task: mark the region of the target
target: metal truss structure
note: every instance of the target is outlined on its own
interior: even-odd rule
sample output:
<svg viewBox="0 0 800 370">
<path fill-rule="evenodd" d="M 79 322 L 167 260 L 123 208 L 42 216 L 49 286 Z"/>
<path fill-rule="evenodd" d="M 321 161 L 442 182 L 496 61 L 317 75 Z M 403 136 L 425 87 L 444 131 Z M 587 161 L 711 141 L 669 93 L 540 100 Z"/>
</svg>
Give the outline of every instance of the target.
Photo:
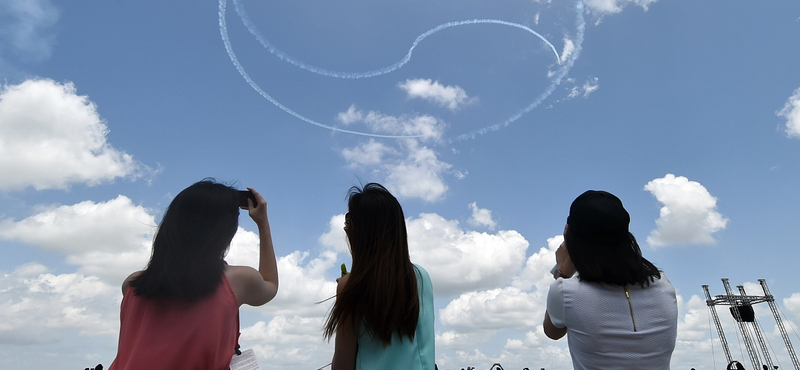
<svg viewBox="0 0 800 370">
<path fill-rule="evenodd" d="M 726 291 L 726 295 L 718 295 L 712 298 L 709 292 L 708 285 L 701 285 L 707 298 L 706 302 L 715 324 L 724 353 L 728 362 L 733 361 L 725 335 L 716 308 L 719 304 L 730 306 L 730 311 L 736 322 L 754 369 L 762 369 L 762 365 L 767 369 L 777 369 L 778 367 L 774 365 L 752 307 L 755 304 L 766 302 L 769 306 L 785 344 L 794 368 L 800 370 L 800 365 L 789 338 L 776 305 L 764 279 L 758 279 L 764 293 L 764 296 L 748 295 L 742 285 L 737 286 L 739 294 L 734 294 L 727 279 L 723 277 L 722 282 Z"/>
</svg>

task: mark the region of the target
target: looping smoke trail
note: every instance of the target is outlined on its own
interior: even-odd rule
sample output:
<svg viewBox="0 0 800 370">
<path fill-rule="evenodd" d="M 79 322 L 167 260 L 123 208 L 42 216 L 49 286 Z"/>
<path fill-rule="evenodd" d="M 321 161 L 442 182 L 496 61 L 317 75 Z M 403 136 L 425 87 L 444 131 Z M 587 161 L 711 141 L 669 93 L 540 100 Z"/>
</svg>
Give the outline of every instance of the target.
<svg viewBox="0 0 800 370">
<path fill-rule="evenodd" d="M 398 69 L 410 61 L 413 51 L 422 40 L 435 33 L 448 28 L 473 24 L 497 24 L 522 29 L 538 37 L 552 50 L 560 67 L 556 73 L 550 85 L 531 103 L 501 123 L 492 125 L 449 139 L 447 143 L 472 139 L 490 132 L 496 131 L 510 124 L 537 107 L 554 92 L 573 65 L 581 51 L 584 38 L 585 24 L 583 16 L 584 7 L 583 0 L 576 0 L 577 21 L 576 19 L 577 32 L 574 52 L 570 54 L 566 61 L 562 61 L 554 45 L 537 32 L 521 24 L 493 19 L 478 19 L 449 22 L 438 26 L 418 36 L 412 44 L 407 53 L 401 60 L 389 66 L 375 70 L 363 72 L 345 72 L 331 71 L 310 65 L 295 59 L 278 49 L 266 40 L 255 26 L 245 11 L 239 0 L 232 0 L 237 13 L 248 31 L 271 53 L 281 59 L 299 68 L 328 77 L 351 79 L 367 78 L 389 73 Z M 388 135 L 376 134 L 344 129 L 320 123 L 304 116 L 283 105 L 268 94 L 253 81 L 238 60 L 232 48 L 227 29 L 226 14 L 227 0 L 219 0 L 219 21 L 220 33 L 227 52 L 236 69 L 249 85 L 258 93 L 277 107 L 303 121 L 332 131 L 379 138 L 417 138 L 423 135 Z"/>
<path fill-rule="evenodd" d="M 414 50 L 425 38 L 445 29 L 464 25 L 487 24 L 495 24 L 522 29 L 536 36 L 552 50 L 557 62 L 561 64 L 560 57 L 554 45 L 543 36 L 525 25 L 496 19 L 478 19 L 459 21 L 454 21 L 442 24 L 418 36 L 412 44 L 407 53 L 401 60 L 389 66 L 370 71 L 358 72 L 348 72 L 332 71 L 311 65 L 295 59 L 270 43 L 261 33 L 248 16 L 240 0 L 232 0 L 236 11 L 244 25 L 265 49 L 280 59 L 302 69 L 325 76 L 346 79 L 356 79 L 373 77 L 390 73 L 399 69 L 410 61 Z"/>
<path fill-rule="evenodd" d="M 551 83 L 543 93 L 527 106 L 503 122 L 485 127 L 466 134 L 459 135 L 454 138 L 448 140 L 448 144 L 454 141 L 461 141 L 475 138 L 479 135 L 483 135 L 489 132 L 493 132 L 507 126 L 538 106 L 555 91 L 576 61 L 582 49 L 582 42 L 584 41 L 585 21 L 583 17 L 584 5 L 582 0 L 578 0 L 576 4 L 576 9 L 577 15 L 576 26 L 577 30 L 576 35 L 575 49 L 573 53 L 569 55 L 566 61 L 559 69 L 555 75 Z"/>
<path fill-rule="evenodd" d="M 385 135 L 368 133 L 344 129 L 320 123 L 304 116 L 283 105 L 263 90 L 251 78 L 240 63 L 232 48 L 227 30 L 227 25 L 225 17 L 226 5 L 227 0 L 219 0 L 219 23 L 221 36 L 227 52 L 236 69 L 245 80 L 256 92 L 282 110 L 301 120 L 311 124 L 317 126 L 337 132 L 347 133 L 357 135 L 380 138 L 414 138 L 422 136 L 420 135 L 401 136 L 399 135 Z"/>
</svg>

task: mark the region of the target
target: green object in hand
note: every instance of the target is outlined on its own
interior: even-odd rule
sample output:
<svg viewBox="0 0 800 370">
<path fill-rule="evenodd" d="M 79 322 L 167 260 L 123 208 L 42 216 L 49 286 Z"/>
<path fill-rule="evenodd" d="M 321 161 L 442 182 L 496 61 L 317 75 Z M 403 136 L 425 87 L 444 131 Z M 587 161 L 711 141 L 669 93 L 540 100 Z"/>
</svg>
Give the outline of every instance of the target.
<svg viewBox="0 0 800 370">
<path fill-rule="evenodd" d="M 345 263 L 342 263 L 341 266 L 341 277 L 343 277 L 348 274 L 349 274 L 346 268 L 346 267 Z"/>
</svg>

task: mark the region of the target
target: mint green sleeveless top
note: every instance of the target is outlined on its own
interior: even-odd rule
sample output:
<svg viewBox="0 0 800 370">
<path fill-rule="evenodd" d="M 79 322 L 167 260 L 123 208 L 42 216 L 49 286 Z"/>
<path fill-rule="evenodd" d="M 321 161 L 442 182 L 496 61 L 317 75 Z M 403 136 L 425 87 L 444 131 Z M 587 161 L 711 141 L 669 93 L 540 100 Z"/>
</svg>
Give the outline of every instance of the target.
<svg viewBox="0 0 800 370">
<path fill-rule="evenodd" d="M 420 305 L 419 317 L 413 342 L 406 336 L 401 338 L 395 333 L 389 346 L 384 348 L 382 343 L 379 339 L 375 339 L 361 326 L 359 333 L 356 367 L 357 370 L 430 370 L 434 370 L 435 353 L 434 344 L 435 340 L 434 325 L 433 291 L 430 278 L 426 270 L 415 264 L 415 268 Z"/>
</svg>

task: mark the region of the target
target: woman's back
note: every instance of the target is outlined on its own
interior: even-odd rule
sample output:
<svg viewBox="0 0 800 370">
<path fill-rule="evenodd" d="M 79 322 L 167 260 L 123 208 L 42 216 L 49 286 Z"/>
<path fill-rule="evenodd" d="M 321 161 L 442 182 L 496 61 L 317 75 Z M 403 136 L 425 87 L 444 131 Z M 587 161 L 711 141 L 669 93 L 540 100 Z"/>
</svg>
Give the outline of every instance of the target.
<svg viewBox="0 0 800 370">
<path fill-rule="evenodd" d="M 665 275 L 648 286 L 627 285 L 628 297 L 623 286 L 601 283 L 584 282 L 577 279 L 559 279 L 552 284 L 548 297 L 548 309 L 552 322 L 558 326 L 567 328 L 569 346 L 575 369 L 669 369 L 671 355 L 674 349 L 677 331 L 677 307 L 674 289 Z"/>
<path fill-rule="evenodd" d="M 416 274 L 420 308 L 419 316 L 413 342 L 407 337 L 400 337 L 396 332 L 392 338 L 391 344 L 385 347 L 381 341 L 372 337 L 361 324 L 358 336 L 358 351 L 356 361 L 356 370 L 382 369 L 388 370 L 396 369 L 401 370 L 425 370 L 434 369 L 434 343 L 435 339 L 434 327 L 433 291 L 429 275 L 421 266 L 414 265 Z"/>
<path fill-rule="evenodd" d="M 165 298 L 147 298 L 135 295 L 133 287 L 129 287 L 123 298 L 120 318 L 121 322 L 118 354 L 110 368 L 114 370 L 137 369 L 200 369 L 215 370 L 228 369 L 237 343 L 239 326 L 238 305 L 236 298 L 227 279 L 223 275 L 223 281 L 212 295 L 195 302 L 189 302 Z"/>
</svg>

